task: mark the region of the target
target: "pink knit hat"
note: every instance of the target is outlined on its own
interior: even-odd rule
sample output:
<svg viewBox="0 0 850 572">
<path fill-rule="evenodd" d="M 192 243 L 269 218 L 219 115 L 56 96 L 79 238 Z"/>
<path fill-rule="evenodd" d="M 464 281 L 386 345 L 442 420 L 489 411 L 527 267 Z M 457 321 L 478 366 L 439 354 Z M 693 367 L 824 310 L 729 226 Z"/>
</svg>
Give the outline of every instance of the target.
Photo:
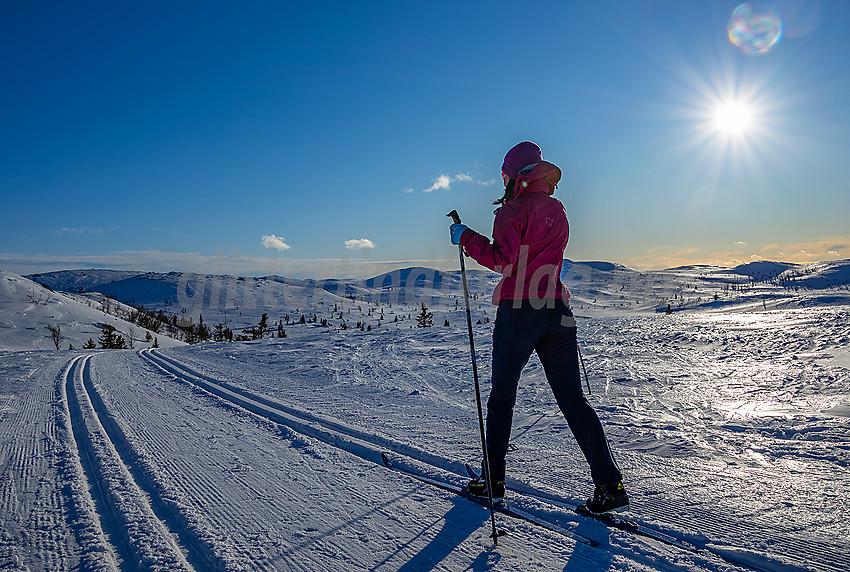
<svg viewBox="0 0 850 572">
<path fill-rule="evenodd" d="M 526 167 L 542 160 L 542 151 L 538 145 L 530 141 L 526 141 L 516 145 L 507 152 L 502 167 L 502 172 L 507 175 L 512 179 L 518 179 L 518 173 Z"/>
</svg>

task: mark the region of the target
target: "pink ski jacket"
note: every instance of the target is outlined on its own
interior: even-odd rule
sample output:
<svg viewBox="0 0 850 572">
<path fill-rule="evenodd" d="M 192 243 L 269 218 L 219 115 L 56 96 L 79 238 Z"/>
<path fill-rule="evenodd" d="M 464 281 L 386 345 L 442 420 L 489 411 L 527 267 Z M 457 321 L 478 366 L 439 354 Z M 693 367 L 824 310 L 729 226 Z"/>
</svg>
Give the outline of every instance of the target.
<svg viewBox="0 0 850 572">
<path fill-rule="evenodd" d="M 528 171 L 528 167 L 520 173 L 515 185 L 514 196 L 497 210 L 494 222 L 492 244 L 488 238 L 468 228 L 462 235 L 460 241 L 468 255 L 482 265 L 503 275 L 493 294 L 493 303 L 497 305 L 501 300 L 535 300 L 540 301 L 554 299 L 568 301 L 571 295 L 560 279 L 564 252 L 569 238 L 569 226 L 564 206 L 560 201 L 551 196 L 561 176 L 560 168 L 548 162 L 540 161 Z"/>
</svg>

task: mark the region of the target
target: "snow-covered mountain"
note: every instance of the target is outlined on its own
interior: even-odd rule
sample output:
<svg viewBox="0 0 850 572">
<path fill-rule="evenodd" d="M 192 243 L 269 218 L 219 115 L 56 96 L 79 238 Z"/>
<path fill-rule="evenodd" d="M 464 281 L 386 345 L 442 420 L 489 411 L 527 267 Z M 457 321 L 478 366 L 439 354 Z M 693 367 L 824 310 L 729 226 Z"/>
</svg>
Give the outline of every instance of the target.
<svg viewBox="0 0 850 572">
<path fill-rule="evenodd" d="M 59 342 L 59 349 L 67 349 L 71 346 L 80 349 L 90 338 L 96 343 L 102 331 L 101 324 L 110 324 L 136 348 L 150 347 L 156 339 L 160 347 L 168 347 L 184 343 L 133 324 L 115 315 L 119 313 L 126 315 L 133 310 L 113 301 L 109 305 L 114 314 L 105 313 L 104 301 L 72 294 L 67 294 L 53 290 L 13 273 L 0 270 L 0 349 L 15 350 L 56 349 L 55 341 Z M 48 328 L 59 328 L 55 337 Z M 149 333 L 152 340 L 146 340 Z"/>
</svg>

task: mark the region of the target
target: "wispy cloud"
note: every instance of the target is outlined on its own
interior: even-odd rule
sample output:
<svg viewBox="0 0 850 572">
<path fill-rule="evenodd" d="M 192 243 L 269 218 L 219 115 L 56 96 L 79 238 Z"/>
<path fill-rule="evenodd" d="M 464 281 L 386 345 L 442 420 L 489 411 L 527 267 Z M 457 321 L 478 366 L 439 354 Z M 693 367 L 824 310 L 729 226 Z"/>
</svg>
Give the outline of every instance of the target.
<svg viewBox="0 0 850 572">
<path fill-rule="evenodd" d="M 102 234 L 108 231 L 114 231 L 119 229 L 119 226 L 112 226 L 107 229 L 99 228 L 101 227 L 93 228 L 84 226 L 82 227 L 62 227 L 53 231 L 57 234 L 71 234 L 75 235 L 98 234 Z"/>
<path fill-rule="evenodd" d="M 285 239 L 283 237 L 279 237 L 273 234 L 262 236 L 262 245 L 266 248 L 272 248 L 276 249 L 280 251 L 284 251 L 288 250 L 292 247 L 285 243 Z"/>
<path fill-rule="evenodd" d="M 374 242 L 370 240 L 365 238 L 359 239 L 353 239 L 345 241 L 345 248 L 350 250 L 363 249 L 371 249 L 375 247 Z"/>
<path fill-rule="evenodd" d="M 450 190 L 452 183 L 456 182 L 477 184 L 480 186 L 489 186 L 495 184 L 496 179 L 483 180 L 477 179 L 473 176 L 467 173 L 459 173 L 453 176 L 445 174 L 439 175 L 428 188 L 422 190 L 427 194 L 437 190 Z M 404 191 L 407 193 L 413 189 Z"/>
</svg>

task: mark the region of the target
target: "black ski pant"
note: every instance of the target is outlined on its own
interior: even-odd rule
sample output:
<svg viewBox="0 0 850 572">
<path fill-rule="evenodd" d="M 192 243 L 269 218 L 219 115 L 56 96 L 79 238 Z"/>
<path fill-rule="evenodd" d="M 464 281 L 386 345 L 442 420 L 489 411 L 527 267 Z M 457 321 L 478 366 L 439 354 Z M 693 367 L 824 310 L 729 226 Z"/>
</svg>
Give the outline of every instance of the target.
<svg viewBox="0 0 850 572">
<path fill-rule="evenodd" d="M 615 461 L 598 416 L 583 394 L 579 365 L 577 342 L 577 327 L 570 307 L 563 301 L 503 300 L 498 307 L 493 337 L 492 385 L 487 405 L 486 433 L 489 459 L 494 480 L 504 480 L 506 458 L 519 379 L 523 368 L 530 358 L 532 351 L 536 351 L 556 400 L 577 442 L 589 464 L 593 481 L 597 485 L 622 480 L 622 474 Z"/>
</svg>

